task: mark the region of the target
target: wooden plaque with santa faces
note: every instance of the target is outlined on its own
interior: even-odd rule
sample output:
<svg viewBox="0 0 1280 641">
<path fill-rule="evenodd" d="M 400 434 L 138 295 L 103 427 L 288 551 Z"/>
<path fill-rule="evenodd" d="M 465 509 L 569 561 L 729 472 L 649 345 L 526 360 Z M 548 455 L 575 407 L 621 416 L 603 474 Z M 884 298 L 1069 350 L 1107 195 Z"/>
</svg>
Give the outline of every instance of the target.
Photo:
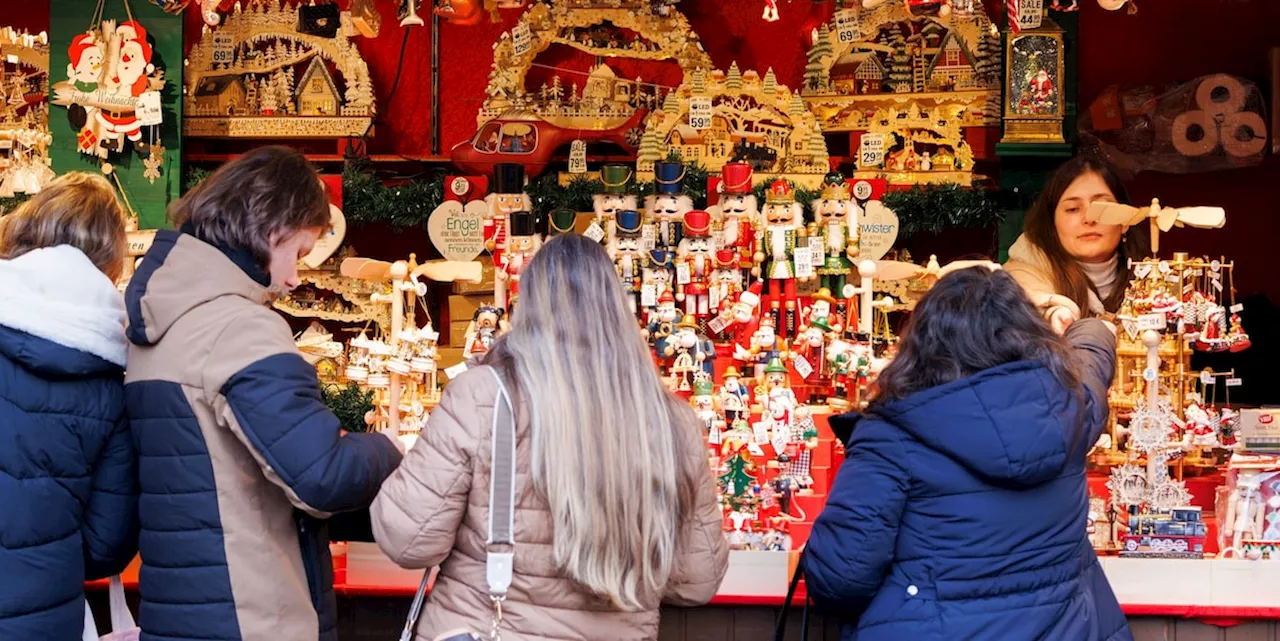
<svg viewBox="0 0 1280 641">
<path fill-rule="evenodd" d="M 859 245 L 860 259 L 871 260 L 880 260 L 888 253 L 896 241 L 899 230 L 899 220 L 895 213 L 878 200 L 868 201 L 859 217 Z"/>
</svg>

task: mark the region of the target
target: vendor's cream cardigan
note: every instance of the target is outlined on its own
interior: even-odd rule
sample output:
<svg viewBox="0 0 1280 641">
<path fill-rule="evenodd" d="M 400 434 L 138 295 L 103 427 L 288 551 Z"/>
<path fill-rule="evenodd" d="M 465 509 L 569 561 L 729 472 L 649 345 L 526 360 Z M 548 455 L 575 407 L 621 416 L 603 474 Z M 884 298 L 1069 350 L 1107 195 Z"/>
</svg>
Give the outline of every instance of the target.
<svg viewBox="0 0 1280 641">
<path fill-rule="evenodd" d="M 1057 307 L 1065 307 L 1073 313 L 1076 318 L 1081 318 L 1081 311 L 1076 303 L 1056 289 L 1052 275 L 1053 269 L 1044 253 L 1022 234 L 1009 249 L 1009 259 L 1003 267 L 1023 288 L 1033 303 L 1047 316 Z M 1088 304 L 1090 315 L 1097 316 L 1105 313 L 1105 308 L 1097 293 L 1090 289 Z"/>
</svg>

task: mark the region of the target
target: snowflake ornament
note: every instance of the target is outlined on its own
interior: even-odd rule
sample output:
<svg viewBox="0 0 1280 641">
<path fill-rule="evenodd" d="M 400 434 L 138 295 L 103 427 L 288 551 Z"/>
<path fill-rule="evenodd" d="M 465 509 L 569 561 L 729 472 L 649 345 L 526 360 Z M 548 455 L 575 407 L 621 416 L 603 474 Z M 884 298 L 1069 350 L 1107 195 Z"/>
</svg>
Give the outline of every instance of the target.
<svg viewBox="0 0 1280 641">
<path fill-rule="evenodd" d="M 1146 499 L 1147 491 L 1146 469 L 1132 464 L 1125 464 L 1113 468 L 1107 486 L 1114 504 L 1123 506 L 1140 504 Z"/>
<path fill-rule="evenodd" d="M 1158 474 L 1152 487 L 1147 503 L 1150 509 L 1154 511 L 1166 511 L 1191 504 L 1191 496 L 1183 481 L 1173 479 L 1166 473 Z"/>
<path fill-rule="evenodd" d="M 1133 412 L 1128 427 L 1130 434 L 1130 447 L 1133 452 L 1148 454 L 1164 449 L 1169 443 L 1169 437 L 1172 429 L 1178 424 L 1179 420 L 1167 400 L 1162 398 L 1157 400 L 1154 411 L 1145 405 L 1141 405 Z"/>
</svg>

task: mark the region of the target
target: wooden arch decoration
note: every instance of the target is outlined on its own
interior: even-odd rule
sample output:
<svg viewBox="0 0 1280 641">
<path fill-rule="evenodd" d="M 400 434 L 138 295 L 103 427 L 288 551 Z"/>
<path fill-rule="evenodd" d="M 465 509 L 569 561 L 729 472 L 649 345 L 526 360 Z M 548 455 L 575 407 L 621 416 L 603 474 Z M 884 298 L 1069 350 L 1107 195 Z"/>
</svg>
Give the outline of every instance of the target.
<svg viewBox="0 0 1280 641">
<path fill-rule="evenodd" d="M 533 4 L 510 32 L 503 33 L 494 45 L 494 59 L 484 103 L 476 117 L 479 126 L 522 104 L 525 96 L 525 79 L 537 56 L 553 44 L 562 44 L 595 56 L 674 61 L 681 67 L 686 79 L 694 69 L 708 69 L 713 67 L 711 60 L 685 17 L 677 11 L 669 11 L 667 16 L 652 13 L 649 3 L 632 0 L 616 0 L 601 2 L 594 0 L 560 0 L 552 6 L 541 2 Z M 598 46 L 594 43 L 578 41 L 573 35 L 574 30 L 603 25 L 607 23 L 637 33 L 648 47 Z M 530 38 L 529 47 L 520 54 L 515 53 L 514 36 L 527 28 Z"/>
<path fill-rule="evenodd" d="M 805 69 L 802 91 L 806 105 L 815 113 L 825 131 L 867 130 L 876 113 L 914 103 L 923 110 L 959 120 L 962 127 L 999 126 L 1002 113 L 1001 94 L 1003 59 L 999 37 L 980 0 L 970 0 L 971 8 L 962 12 L 954 10 L 948 17 L 912 15 L 904 2 L 889 2 L 861 11 L 853 40 L 840 43 L 835 21 L 815 29 Z"/>
<path fill-rule="evenodd" d="M 276 0 L 251 0 L 241 11 L 240 4 L 218 29 L 205 30 L 188 55 L 185 68 L 184 135 L 195 137 L 326 138 L 366 135 L 375 112 L 374 92 L 368 67 L 354 43 L 339 29 L 333 38 L 299 32 L 299 7 L 279 4 Z M 294 103 L 301 87 L 278 92 L 287 99 L 272 97 L 273 105 L 253 107 L 259 91 L 256 79 L 277 80 L 276 75 L 290 70 L 289 80 L 314 75 L 301 65 L 318 59 L 324 61 L 318 74 L 327 87 L 338 92 L 326 65 L 332 64 L 343 82 L 345 93 L 333 96 L 331 109 L 313 108 L 314 113 L 298 114 Z M 269 46 L 265 52 L 256 47 L 265 43 Z M 284 45 L 280 52 L 269 44 Z"/>
</svg>

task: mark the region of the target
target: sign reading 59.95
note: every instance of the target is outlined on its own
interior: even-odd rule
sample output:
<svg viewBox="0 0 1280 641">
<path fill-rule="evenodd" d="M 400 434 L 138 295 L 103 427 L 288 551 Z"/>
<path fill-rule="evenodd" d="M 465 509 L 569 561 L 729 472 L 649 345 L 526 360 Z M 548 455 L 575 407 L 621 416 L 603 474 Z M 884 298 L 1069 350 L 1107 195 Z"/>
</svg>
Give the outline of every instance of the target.
<svg viewBox="0 0 1280 641">
<path fill-rule="evenodd" d="M 695 97 L 690 99 L 689 108 L 689 126 L 696 131 L 703 131 L 711 128 L 713 112 L 713 107 L 711 99 L 707 97 Z"/>
</svg>

